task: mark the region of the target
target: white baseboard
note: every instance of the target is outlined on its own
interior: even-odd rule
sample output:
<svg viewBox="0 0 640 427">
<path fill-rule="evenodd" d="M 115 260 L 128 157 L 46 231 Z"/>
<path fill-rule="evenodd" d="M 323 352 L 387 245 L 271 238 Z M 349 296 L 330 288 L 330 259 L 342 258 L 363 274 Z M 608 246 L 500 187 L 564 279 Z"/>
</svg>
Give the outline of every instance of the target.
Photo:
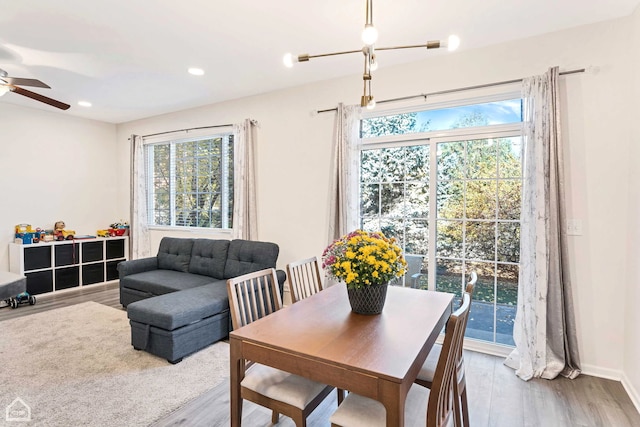
<svg viewBox="0 0 640 427">
<path fill-rule="evenodd" d="M 619 370 L 612 369 L 599 367 L 594 365 L 585 364 L 581 364 L 581 370 L 582 374 L 612 380 L 621 381 L 623 373 Z"/>
<path fill-rule="evenodd" d="M 622 374 L 621 382 L 623 386 L 630 398 L 636 409 L 640 412 L 640 393 L 633 386 L 629 380 L 625 373 Z"/>
</svg>

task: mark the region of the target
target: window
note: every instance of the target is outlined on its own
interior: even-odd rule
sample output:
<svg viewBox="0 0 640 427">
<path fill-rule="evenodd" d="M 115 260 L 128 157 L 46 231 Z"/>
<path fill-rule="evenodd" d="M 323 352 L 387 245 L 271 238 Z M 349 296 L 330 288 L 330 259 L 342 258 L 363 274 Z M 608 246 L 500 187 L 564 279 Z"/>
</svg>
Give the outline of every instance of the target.
<svg viewBox="0 0 640 427">
<path fill-rule="evenodd" d="M 148 222 L 150 226 L 191 227 L 228 229 L 232 228 L 233 195 L 233 134 L 221 134 L 212 136 L 149 144 L 145 146 L 148 205 Z"/>
<path fill-rule="evenodd" d="M 381 229 L 388 237 L 395 237 L 405 252 L 408 264 L 407 274 L 396 285 L 451 292 L 460 297 L 470 270 L 476 270 L 478 278 L 466 336 L 494 343 L 513 345 L 512 333 L 517 299 L 522 176 L 521 99 L 507 99 L 432 110 L 363 118 L 361 124 L 363 138 L 360 155 L 360 226 L 367 231 Z"/>
</svg>

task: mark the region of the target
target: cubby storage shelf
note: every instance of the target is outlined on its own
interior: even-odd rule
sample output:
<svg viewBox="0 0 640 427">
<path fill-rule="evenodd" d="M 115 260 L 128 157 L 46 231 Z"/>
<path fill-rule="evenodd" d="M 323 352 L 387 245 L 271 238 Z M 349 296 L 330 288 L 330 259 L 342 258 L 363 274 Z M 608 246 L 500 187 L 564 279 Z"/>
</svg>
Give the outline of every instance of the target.
<svg viewBox="0 0 640 427">
<path fill-rule="evenodd" d="M 80 287 L 118 280 L 117 264 L 128 259 L 128 236 L 117 237 L 43 242 L 32 244 L 24 244 L 10 243 L 9 251 L 10 259 L 10 272 L 27 276 L 27 291 L 33 295 L 50 293 Z"/>
</svg>

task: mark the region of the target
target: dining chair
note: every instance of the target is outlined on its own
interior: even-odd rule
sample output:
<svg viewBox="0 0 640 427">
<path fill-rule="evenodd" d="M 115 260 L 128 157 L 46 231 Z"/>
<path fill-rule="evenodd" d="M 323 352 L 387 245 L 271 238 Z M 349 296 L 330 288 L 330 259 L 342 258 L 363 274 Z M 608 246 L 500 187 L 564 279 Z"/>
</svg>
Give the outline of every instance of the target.
<svg viewBox="0 0 640 427">
<path fill-rule="evenodd" d="M 455 416 L 455 425 L 458 427 L 469 427 L 469 418 L 466 388 L 466 382 L 463 348 L 461 344 L 457 357 L 457 365 L 455 374 L 454 393 L 456 397 L 455 402 L 456 407 Z M 419 372 L 415 382 L 427 388 L 431 388 L 437 363 L 442 347 L 440 344 L 435 344 Z M 472 300 L 477 280 L 477 273 L 472 271 L 465 291 Z M 463 337 L 466 330 L 468 315 L 463 326 Z"/>
<path fill-rule="evenodd" d="M 448 319 L 445 330 L 445 336 L 430 390 L 414 382 L 409 391 L 405 403 L 405 425 L 418 425 L 419 421 L 426 419 L 426 427 L 438 427 L 450 425 L 455 420 L 454 385 L 457 360 L 456 356 L 462 344 L 464 333 L 464 325 L 468 316 L 471 298 L 469 294 L 464 292 L 461 305 Z M 382 427 L 386 426 L 386 411 L 382 403 L 373 399 L 350 393 L 330 418 L 331 427 L 354 427 L 359 426 Z"/>
<path fill-rule="evenodd" d="M 287 276 L 289 283 L 292 304 L 297 302 L 323 290 L 324 288 L 321 278 L 317 256 L 289 263 L 286 268 L 287 272 Z M 339 404 L 343 401 L 345 393 L 343 389 L 337 389 L 337 399 Z"/>
<path fill-rule="evenodd" d="M 306 427 L 306 418 L 325 398 L 334 388 L 329 386 L 261 364 L 244 361 L 244 377 L 240 384 L 241 398 L 245 399 L 272 410 L 272 423 L 277 423 L 280 413 L 293 419 L 297 427 Z M 229 279 L 227 283 L 227 288 L 233 328 L 238 329 L 282 308 L 282 300 L 279 292 L 277 278 L 275 269 L 271 268 Z"/>
<path fill-rule="evenodd" d="M 323 289 L 318 262 L 316 257 L 309 258 L 289 263 L 286 268 L 289 285 L 291 292 L 291 301 L 294 303 L 315 294 Z"/>
</svg>

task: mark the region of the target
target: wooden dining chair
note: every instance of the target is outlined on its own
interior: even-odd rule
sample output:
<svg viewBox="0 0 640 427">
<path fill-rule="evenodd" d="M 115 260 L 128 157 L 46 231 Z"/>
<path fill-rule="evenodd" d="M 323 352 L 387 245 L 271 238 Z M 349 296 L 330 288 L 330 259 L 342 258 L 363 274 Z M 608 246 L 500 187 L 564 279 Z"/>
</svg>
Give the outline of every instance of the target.
<svg viewBox="0 0 640 427">
<path fill-rule="evenodd" d="M 324 288 L 321 278 L 317 256 L 289 263 L 286 268 L 287 272 L 287 276 L 289 283 L 292 304 L 297 302 L 323 290 Z M 339 404 L 343 401 L 345 393 L 343 389 L 337 389 L 337 399 Z"/>
<path fill-rule="evenodd" d="M 455 376 L 454 392 L 457 397 L 455 401 L 456 407 L 455 415 L 456 415 L 455 423 L 456 427 L 469 427 L 469 418 L 466 388 L 465 366 L 464 361 L 463 347 L 461 344 L 457 357 L 457 366 Z M 442 349 L 441 345 L 435 344 L 430 352 L 417 377 L 414 382 L 428 388 L 431 388 L 437 363 Z M 466 286 L 466 292 L 472 300 L 477 280 L 477 273 L 473 270 L 470 274 L 470 278 Z M 466 331 L 468 317 L 463 326 L 463 330 Z"/>
<path fill-rule="evenodd" d="M 306 427 L 306 418 L 325 398 L 334 389 L 332 387 L 264 365 L 248 361 L 244 363 L 244 376 L 240 384 L 241 398 L 245 399 L 272 410 L 272 423 L 277 423 L 280 413 L 293 419 L 297 427 Z M 282 308 L 282 300 L 279 292 L 277 278 L 275 269 L 272 268 L 229 279 L 227 283 L 231 318 L 234 330 L 240 328 Z"/>
<path fill-rule="evenodd" d="M 287 276 L 291 293 L 291 301 L 294 303 L 315 294 L 323 289 L 317 257 L 313 257 L 289 263 L 286 268 L 287 272 Z"/>
<path fill-rule="evenodd" d="M 464 334 L 464 326 L 468 317 L 471 300 L 469 294 L 464 292 L 461 306 L 449 317 L 446 327 L 444 340 L 430 390 L 414 382 L 410 389 L 405 402 L 405 425 L 418 425 L 418 421 L 426 418 L 426 427 L 433 427 L 449 426 L 455 419 L 455 400 L 454 389 L 458 350 L 462 345 Z M 330 418 L 332 427 L 352 427 L 359 426 L 382 427 L 386 426 L 386 411 L 383 405 L 379 401 L 350 393 Z"/>
</svg>

